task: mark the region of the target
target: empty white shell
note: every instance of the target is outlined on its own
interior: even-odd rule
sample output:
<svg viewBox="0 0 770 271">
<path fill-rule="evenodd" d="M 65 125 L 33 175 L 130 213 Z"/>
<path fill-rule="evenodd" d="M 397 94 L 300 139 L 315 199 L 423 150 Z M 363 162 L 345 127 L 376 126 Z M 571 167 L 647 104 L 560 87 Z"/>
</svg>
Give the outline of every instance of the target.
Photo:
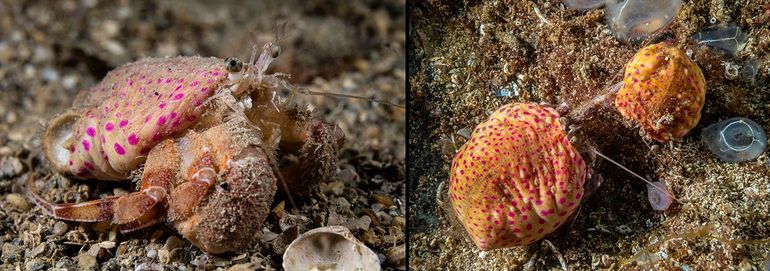
<svg viewBox="0 0 770 271">
<path fill-rule="evenodd" d="M 297 270 L 368 270 L 378 271 L 381 269 L 378 256 L 374 252 L 353 236 L 353 235 L 347 228 L 339 226 L 330 226 L 313 229 L 301 235 L 288 246 L 283 256 L 283 268 L 288 271 Z"/>
</svg>

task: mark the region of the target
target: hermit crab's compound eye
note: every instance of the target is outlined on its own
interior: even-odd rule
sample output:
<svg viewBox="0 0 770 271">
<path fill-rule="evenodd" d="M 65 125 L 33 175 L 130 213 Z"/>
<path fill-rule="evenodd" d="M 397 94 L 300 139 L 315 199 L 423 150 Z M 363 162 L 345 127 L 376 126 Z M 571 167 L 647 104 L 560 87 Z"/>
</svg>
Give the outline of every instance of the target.
<svg viewBox="0 0 770 271">
<path fill-rule="evenodd" d="M 271 54 L 272 58 L 277 58 L 280 54 L 281 53 L 281 49 L 280 45 L 274 44 L 273 44 L 271 48 Z"/>
<path fill-rule="evenodd" d="M 230 58 L 225 59 L 225 63 L 226 69 L 229 73 L 236 73 L 241 71 L 243 67 L 243 63 L 239 59 L 232 57 L 228 57 Z"/>
</svg>

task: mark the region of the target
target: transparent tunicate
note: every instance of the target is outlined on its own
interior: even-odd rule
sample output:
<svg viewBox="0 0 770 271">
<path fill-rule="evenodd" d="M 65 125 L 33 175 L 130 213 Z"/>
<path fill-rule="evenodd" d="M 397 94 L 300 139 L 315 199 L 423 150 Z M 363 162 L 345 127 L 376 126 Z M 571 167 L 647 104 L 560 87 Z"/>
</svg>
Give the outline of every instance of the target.
<svg viewBox="0 0 770 271">
<path fill-rule="evenodd" d="M 604 0 L 564 0 L 563 2 L 567 7 L 571 9 L 582 10 L 588 10 L 597 8 L 601 7 L 604 3 Z"/>
<path fill-rule="evenodd" d="M 654 210 L 662 211 L 667 210 L 673 201 L 673 199 L 670 194 L 670 191 L 665 183 L 661 181 L 657 181 L 647 185 L 648 193 L 648 200 Z"/>
<path fill-rule="evenodd" d="M 737 25 L 731 25 L 705 29 L 694 35 L 693 40 L 699 44 L 703 44 L 720 49 L 728 53 L 735 55 L 737 51 L 742 50 L 746 43 L 747 39 L 747 34 L 742 31 Z"/>
<path fill-rule="evenodd" d="M 703 129 L 701 136 L 703 141 L 712 153 L 716 154 L 721 161 L 729 163 L 735 163 L 754 160 L 762 154 L 768 147 L 767 140 L 767 136 L 763 128 L 753 121 L 747 118 L 737 117 L 714 123 Z"/>
<path fill-rule="evenodd" d="M 682 0 L 606 0 L 606 14 L 607 24 L 617 38 L 623 41 L 632 42 L 636 42 L 661 29 L 668 25 L 676 16 L 682 4 Z"/>
</svg>

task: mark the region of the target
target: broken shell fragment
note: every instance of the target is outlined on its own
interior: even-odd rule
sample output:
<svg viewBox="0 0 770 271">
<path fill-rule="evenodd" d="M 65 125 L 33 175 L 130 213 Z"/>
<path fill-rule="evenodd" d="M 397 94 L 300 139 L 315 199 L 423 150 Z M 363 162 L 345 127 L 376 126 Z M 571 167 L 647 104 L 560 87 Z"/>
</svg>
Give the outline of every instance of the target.
<svg viewBox="0 0 770 271">
<path fill-rule="evenodd" d="M 381 269 L 378 257 L 371 249 L 365 246 L 362 242 L 355 238 L 351 232 L 346 228 L 341 226 L 330 226 L 313 229 L 301 235 L 288 246 L 283 256 L 283 268 L 288 271 L 295 270 L 372 270 L 376 271 Z"/>
</svg>

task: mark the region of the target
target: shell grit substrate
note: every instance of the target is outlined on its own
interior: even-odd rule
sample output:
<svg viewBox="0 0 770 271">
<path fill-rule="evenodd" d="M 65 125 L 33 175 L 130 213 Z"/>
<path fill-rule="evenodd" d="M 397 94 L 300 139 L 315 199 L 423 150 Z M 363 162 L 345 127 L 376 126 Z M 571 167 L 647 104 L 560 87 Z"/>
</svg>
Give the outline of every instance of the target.
<svg viewBox="0 0 770 271">
<path fill-rule="evenodd" d="M 626 65 L 623 86 L 619 91 L 615 100 L 615 104 L 619 112 L 627 119 L 640 126 L 646 137 L 661 142 L 683 137 L 697 124 L 701 116 L 701 109 L 705 102 L 705 80 L 700 68 L 681 51 L 673 45 L 664 42 L 647 46 L 638 51 Z"/>
<path fill-rule="evenodd" d="M 533 104 L 513 103 L 501 107 L 491 115 L 489 119 L 476 127 L 468 142 L 460 148 L 453 161 L 450 176 L 449 192 L 451 204 L 457 216 L 476 245 L 482 250 L 496 249 L 533 243 L 558 228 L 579 206 L 583 192 L 583 186 L 587 173 L 586 166 L 582 158 L 569 141 L 554 109 Z"/>
</svg>

